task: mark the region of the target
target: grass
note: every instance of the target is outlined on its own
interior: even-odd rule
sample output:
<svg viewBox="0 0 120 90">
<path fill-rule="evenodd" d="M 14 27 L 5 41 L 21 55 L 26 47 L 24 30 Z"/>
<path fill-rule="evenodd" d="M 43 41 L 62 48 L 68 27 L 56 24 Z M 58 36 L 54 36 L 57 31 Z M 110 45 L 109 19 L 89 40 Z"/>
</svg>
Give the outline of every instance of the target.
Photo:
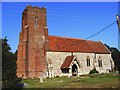
<svg viewBox="0 0 120 90">
<path fill-rule="evenodd" d="M 22 83 L 26 83 L 30 85 L 29 86 L 24 88 L 118 88 L 118 80 L 119 82 L 118 78 L 119 76 L 115 74 L 111 73 L 109 74 L 104 74 L 96 75 L 92 75 L 92 77 L 89 76 L 89 75 L 77 77 L 62 77 L 48 78 L 44 79 L 44 82 L 42 83 L 41 84 L 39 79 L 24 79 L 23 78 Z"/>
</svg>

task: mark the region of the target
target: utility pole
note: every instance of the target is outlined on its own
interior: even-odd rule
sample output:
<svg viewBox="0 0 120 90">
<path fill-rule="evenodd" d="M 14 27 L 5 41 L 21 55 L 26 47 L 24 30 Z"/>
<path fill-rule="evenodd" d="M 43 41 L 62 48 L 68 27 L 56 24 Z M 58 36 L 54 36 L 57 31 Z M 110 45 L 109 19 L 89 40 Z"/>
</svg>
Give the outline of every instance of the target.
<svg viewBox="0 0 120 90">
<path fill-rule="evenodd" d="M 116 17 L 118 28 L 118 48 L 120 52 L 120 16 L 118 15 L 116 15 Z"/>
<path fill-rule="evenodd" d="M 120 16 L 116 15 L 116 18 L 118 26 L 119 32 L 120 30 Z"/>
</svg>

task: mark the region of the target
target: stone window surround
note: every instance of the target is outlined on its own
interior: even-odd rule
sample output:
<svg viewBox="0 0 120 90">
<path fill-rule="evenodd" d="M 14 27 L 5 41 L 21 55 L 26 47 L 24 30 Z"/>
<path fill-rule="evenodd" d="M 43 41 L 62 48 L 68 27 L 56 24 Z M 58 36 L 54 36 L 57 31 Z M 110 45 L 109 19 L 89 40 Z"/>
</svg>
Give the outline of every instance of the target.
<svg viewBox="0 0 120 90">
<path fill-rule="evenodd" d="M 101 67 L 102 67 L 102 60 L 100 56 L 99 55 L 98 62 L 98 66 Z"/>
<path fill-rule="evenodd" d="M 88 68 L 90 65 L 90 57 L 88 55 L 86 59 L 87 63 Z"/>
</svg>

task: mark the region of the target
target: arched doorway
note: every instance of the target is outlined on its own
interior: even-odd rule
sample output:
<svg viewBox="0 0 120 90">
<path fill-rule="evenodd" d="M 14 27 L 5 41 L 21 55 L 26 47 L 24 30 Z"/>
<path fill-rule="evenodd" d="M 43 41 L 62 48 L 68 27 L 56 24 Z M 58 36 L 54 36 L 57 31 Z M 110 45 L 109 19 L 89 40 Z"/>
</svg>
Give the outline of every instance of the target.
<svg viewBox="0 0 120 90">
<path fill-rule="evenodd" d="M 77 70 L 77 65 L 75 64 L 73 64 L 72 69 L 72 76 L 77 76 L 78 68 Z"/>
</svg>

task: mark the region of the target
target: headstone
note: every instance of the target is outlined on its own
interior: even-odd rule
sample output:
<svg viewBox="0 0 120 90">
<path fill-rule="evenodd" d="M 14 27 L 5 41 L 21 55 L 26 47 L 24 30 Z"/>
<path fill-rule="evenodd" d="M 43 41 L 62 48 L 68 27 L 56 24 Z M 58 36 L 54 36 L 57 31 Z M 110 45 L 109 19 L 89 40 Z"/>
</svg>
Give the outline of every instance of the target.
<svg viewBox="0 0 120 90">
<path fill-rule="evenodd" d="M 43 83 L 44 73 L 45 72 L 40 72 L 40 82 Z"/>
<path fill-rule="evenodd" d="M 24 82 L 23 87 L 28 87 L 29 86 L 26 82 L 25 84 Z"/>
<path fill-rule="evenodd" d="M 40 82 L 43 83 L 43 77 L 40 77 Z"/>
</svg>

